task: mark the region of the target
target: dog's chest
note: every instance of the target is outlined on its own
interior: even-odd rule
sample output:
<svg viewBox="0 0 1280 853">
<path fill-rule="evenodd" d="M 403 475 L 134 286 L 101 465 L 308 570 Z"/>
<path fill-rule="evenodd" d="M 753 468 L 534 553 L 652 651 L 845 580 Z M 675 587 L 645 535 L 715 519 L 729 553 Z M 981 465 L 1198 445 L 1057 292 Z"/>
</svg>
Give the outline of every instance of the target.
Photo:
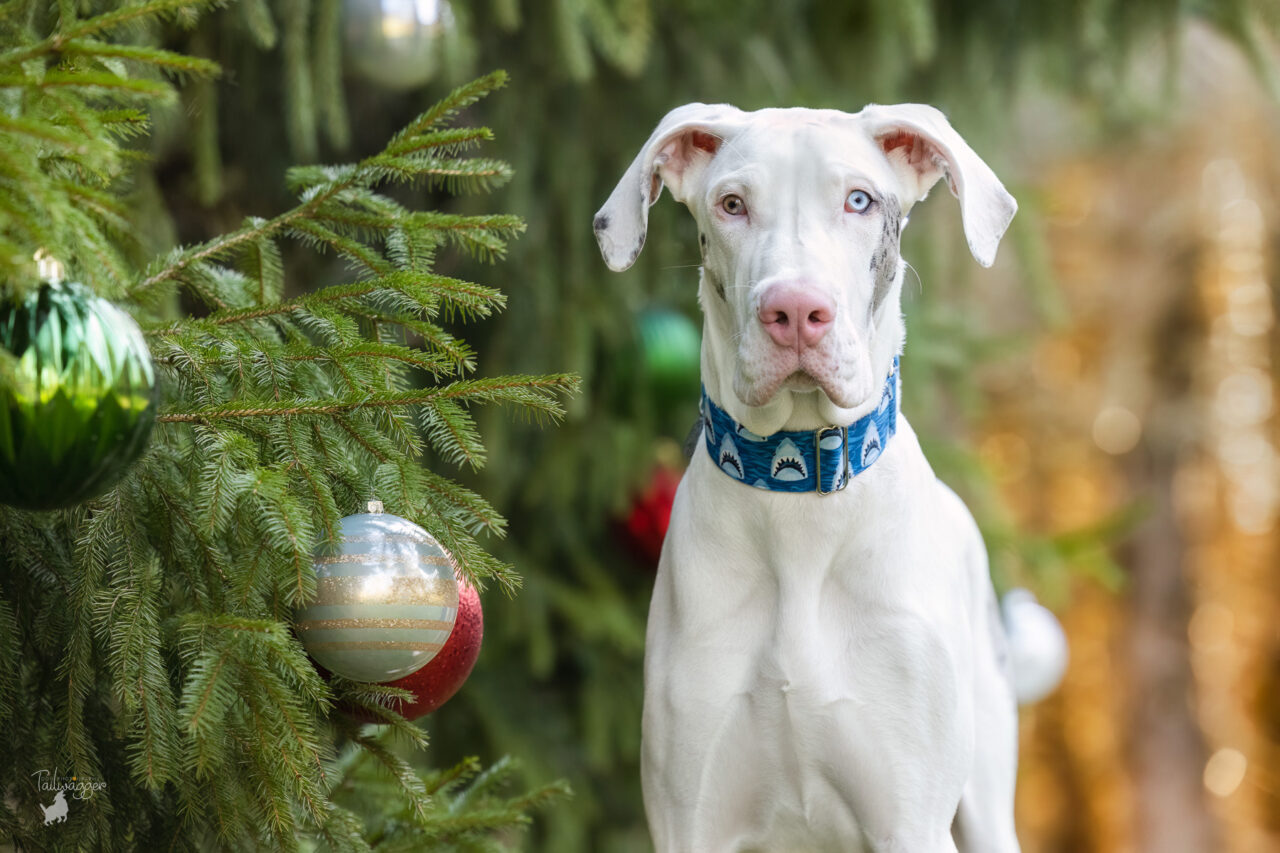
<svg viewBox="0 0 1280 853">
<path fill-rule="evenodd" d="M 653 734 L 678 721 L 681 736 L 703 741 L 702 756 L 669 755 L 672 780 L 715 779 L 720 789 L 714 796 L 728 823 L 748 829 L 746 849 L 856 849 L 848 845 L 882 803 L 892 802 L 889 786 L 958 785 L 963 725 L 961 658 L 967 650 L 957 558 L 946 546 L 946 531 L 922 537 L 929 505 L 901 500 L 901 490 L 887 490 L 880 501 L 775 494 L 744 487 L 696 459 L 680 495 L 651 613 L 647 668 L 646 731 Z M 879 772 L 897 754 L 936 756 L 932 762 L 907 762 L 890 783 Z M 903 480 L 890 453 L 884 473 L 891 483 Z"/>
<path fill-rule="evenodd" d="M 919 477 L 892 443 L 879 462 L 844 492 L 830 495 L 776 493 L 746 487 L 719 472 L 705 454 L 696 454 L 676 501 L 665 562 L 671 569 L 661 582 L 671 585 L 682 613 L 698 623 L 767 625 L 775 626 L 780 639 L 805 626 L 811 633 L 827 622 L 871 628 L 878 619 L 890 619 L 906 608 L 923 618 L 944 619 L 958 608 L 948 585 L 960 575 L 947 569 L 958 557 L 946 547 L 947 536 L 930 517 L 934 478 L 926 467 Z"/>
</svg>

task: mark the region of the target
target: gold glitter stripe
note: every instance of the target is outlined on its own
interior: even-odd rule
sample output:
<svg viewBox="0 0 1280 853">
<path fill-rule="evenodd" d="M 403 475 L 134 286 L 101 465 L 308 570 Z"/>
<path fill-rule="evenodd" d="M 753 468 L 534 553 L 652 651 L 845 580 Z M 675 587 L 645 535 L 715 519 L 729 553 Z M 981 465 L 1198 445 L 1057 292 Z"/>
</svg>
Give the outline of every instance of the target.
<svg viewBox="0 0 1280 853">
<path fill-rule="evenodd" d="M 341 618 L 337 619 L 327 619 L 307 620 L 298 624 L 298 630 L 346 629 L 357 628 L 389 628 L 452 631 L 453 623 L 440 620 L 400 618 Z"/>
<path fill-rule="evenodd" d="M 334 564 L 375 563 L 382 565 L 430 565 L 453 568 L 453 563 L 448 557 L 436 555 L 416 555 L 402 559 L 389 559 L 385 555 L 363 554 L 342 554 L 327 556 L 317 557 L 314 563 L 323 565 Z"/>
<path fill-rule="evenodd" d="M 443 644 L 435 643 L 419 643 L 395 641 L 334 641 L 330 642 L 311 643 L 307 647 L 309 651 L 317 651 L 366 650 L 371 649 L 394 650 L 406 650 L 436 652 L 443 648 Z"/>
<path fill-rule="evenodd" d="M 457 585 L 451 578 L 426 578 L 410 576 L 393 576 L 389 578 L 377 576 L 338 576 L 317 578 L 317 596 L 308 604 L 319 605 L 385 604 L 391 605 L 400 604 L 424 605 L 456 608 L 458 604 Z"/>
<path fill-rule="evenodd" d="M 399 533 L 397 534 L 382 534 L 375 536 L 343 536 L 339 544 L 357 543 L 386 542 L 400 544 L 413 544 L 432 545 L 443 548 L 438 541 L 429 535 L 425 536 L 409 533 Z"/>
</svg>

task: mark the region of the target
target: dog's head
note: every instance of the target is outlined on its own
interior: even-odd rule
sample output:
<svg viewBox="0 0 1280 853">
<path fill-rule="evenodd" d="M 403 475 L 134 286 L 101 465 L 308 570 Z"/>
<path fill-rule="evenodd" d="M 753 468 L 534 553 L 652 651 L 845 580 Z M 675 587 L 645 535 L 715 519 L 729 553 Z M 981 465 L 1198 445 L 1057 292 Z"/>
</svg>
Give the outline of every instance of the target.
<svg viewBox="0 0 1280 853">
<path fill-rule="evenodd" d="M 959 199 L 969 248 L 980 263 L 989 267 L 1017 205 L 997 178 L 936 109 L 925 105 L 868 106 L 856 115 L 832 110 L 770 109 L 748 113 L 726 105 L 687 104 L 666 115 L 594 219 L 595 232 L 608 266 L 620 272 L 633 264 L 645 241 L 648 209 L 665 187 L 693 213 L 698 225 L 703 263 L 701 302 L 707 319 L 703 350 L 703 379 L 715 400 L 752 431 L 765 435 L 777 431 L 793 416 L 796 394 L 816 395 L 816 412 L 825 423 L 849 424 L 878 404 L 882 384 L 903 341 L 899 299 L 903 271 L 898 244 L 907 213 L 942 176 Z"/>
</svg>

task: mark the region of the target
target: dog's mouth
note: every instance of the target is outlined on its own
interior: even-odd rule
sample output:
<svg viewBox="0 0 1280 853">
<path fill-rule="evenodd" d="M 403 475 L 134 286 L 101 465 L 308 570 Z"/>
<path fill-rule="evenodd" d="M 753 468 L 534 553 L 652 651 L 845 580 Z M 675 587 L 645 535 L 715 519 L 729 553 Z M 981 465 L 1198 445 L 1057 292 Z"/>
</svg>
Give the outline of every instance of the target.
<svg viewBox="0 0 1280 853">
<path fill-rule="evenodd" d="M 814 390 L 820 387 L 818 380 L 805 370 L 797 370 L 786 377 L 781 384 L 780 390 L 800 392 L 805 392 Z"/>
<path fill-rule="evenodd" d="M 759 408 L 770 406 L 782 391 L 812 397 L 815 392 L 821 391 L 817 404 L 832 417 L 835 409 L 847 411 L 876 403 L 869 398 L 880 391 L 871 374 L 871 354 L 857 330 L 838 330 L 839 334 L 828 334 L 817 345 L 799 349 L 778 346 L 763 333 L 742 335 L 737 343 L 733 389 L 738 400 L 750 407 Z"/>
<path fill-rule="evenodd" d="M 765 378 L 752 382 L 746 377 L 739 373 L 736 390 L 740 399 L 749 406 L 757 407 L 766 405 L 781 392 L 807 393 L 817 390 L 824 392 L 834 405 L 844 408 L 851 408 L 863 402 L 843 383 L 830 378 L 819 378 L 802 368 L 780 376 Z"/>
</svg>

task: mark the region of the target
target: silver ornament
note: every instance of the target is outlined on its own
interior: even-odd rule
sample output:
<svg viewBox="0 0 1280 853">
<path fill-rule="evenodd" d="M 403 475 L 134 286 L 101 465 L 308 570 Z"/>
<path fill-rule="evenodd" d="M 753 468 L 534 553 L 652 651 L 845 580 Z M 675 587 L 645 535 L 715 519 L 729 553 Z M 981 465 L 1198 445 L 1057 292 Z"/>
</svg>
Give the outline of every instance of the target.
<svg viewBox="0 0 1280 853">
<path fill-rule="evenodd" d="M 452 557 L 428 532 L 408 520 L 382 511 L 381 502 L 371 501 L 368 512 L 345 517 L 339 522 L 339 541 L 318 549 L 315 559 L 317 595 L 295 615 L 298 635 L 306 651 L 327 670 L 361 682 L 385 682 L 404 677 L 423 667 L 442 649 L 454 626 L 460 602 Z"/>
<path fill-rule="evenodd" d="M 439 68 L 442 43 L 456 28 L 455 16 L 448 0 L 344 0 L 344 51 L 351 70 L 368 80 L 392 90 L 406 90 L 425 84 Z"/>
</svg>

